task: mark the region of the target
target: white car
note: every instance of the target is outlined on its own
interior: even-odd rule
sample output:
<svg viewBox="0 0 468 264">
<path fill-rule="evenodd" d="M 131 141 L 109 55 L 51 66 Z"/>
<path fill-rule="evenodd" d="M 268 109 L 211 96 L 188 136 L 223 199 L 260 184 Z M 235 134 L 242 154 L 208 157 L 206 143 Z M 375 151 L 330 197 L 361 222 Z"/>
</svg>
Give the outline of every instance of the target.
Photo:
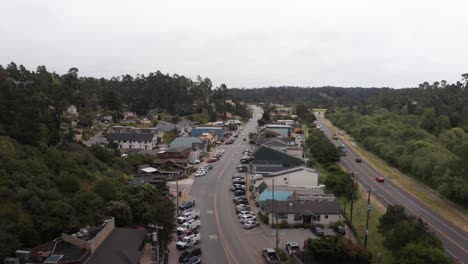
<svg viewBox="0 0 468 264">
<path fill-rule="evenodd" d="M 246 212 L 241 212 L 238 214 L 239 218 L 242 218 L 248 216 L 255 216 L 253 212 L 248 211 Z"/>
<path fill-rule="evenodd" d="M 240 217 L 240 222 L 243 223 L 247 222 L 248 221 L 255 221 L 257 220 L 255 216 L 251 215 L 247 215 Z"/>
<path fill-rule="evenodd" d="M 248 221 L 243 224 L 243 225 L 245 229 L 251 229 L 257 226 L 259 226 L 259 223 L 256 221 Z"/>
<path fill-rule="evenodd" d="M 205 176 L 206 174 L 206 172 L 202 171 L 198 171 L 195 173 L 195 177 Z"/>
<path fill-rule="evenodd" d="M 197 159 L 195 160 L 190 160 L 189 163 L 192 164 L 199 164 L 200 162 L 201 161 Z"/>
</svg>

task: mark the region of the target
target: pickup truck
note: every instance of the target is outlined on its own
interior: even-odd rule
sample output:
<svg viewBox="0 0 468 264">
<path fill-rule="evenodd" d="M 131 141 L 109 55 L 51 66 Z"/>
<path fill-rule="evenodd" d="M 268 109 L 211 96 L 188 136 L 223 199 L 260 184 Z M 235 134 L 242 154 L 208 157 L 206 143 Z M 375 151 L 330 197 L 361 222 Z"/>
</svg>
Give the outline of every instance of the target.
<svg viewBox="0 0 468 264">
<path fill-rule="evenodd" d="M 190 209 L 183 212 L 182 213 L 177 219 L 180 224 L 181 224 L 189 220 L 199 218 L 200 214 L 200 210 Z"/>
<path fill-rule="evenodd" d="M 300 252 L 300 248 L 297 242 L 287 242 L 286 245 L 286 250 L 290 256 L 294 253 L 296 253 Z"/>
<path fill-rule="evenodd" d="M 274 249 L 270 248 L 265 248 L 262 250 L 262 254 L 265 259 L 267 264 L 279 264 L 281 263 L 279 258 Z"/>
<path fill-rule="evenodd" d="M 180 234 L 187 230 L 193 230 L 199 227 L 200 227 L 201 223 L 200 220 L 192 219 L 184 223 L 176 229 L 177 234 Z"/>
<path fill-rule="evenodd" d="M 190 235 L 183 238 L 179 241 L 176 243 L 176 247 L 181 250 L 192 247 L 197 244 L 201 241 L 201 237 L 200 233 L 197 233 Z"/>
</svg>

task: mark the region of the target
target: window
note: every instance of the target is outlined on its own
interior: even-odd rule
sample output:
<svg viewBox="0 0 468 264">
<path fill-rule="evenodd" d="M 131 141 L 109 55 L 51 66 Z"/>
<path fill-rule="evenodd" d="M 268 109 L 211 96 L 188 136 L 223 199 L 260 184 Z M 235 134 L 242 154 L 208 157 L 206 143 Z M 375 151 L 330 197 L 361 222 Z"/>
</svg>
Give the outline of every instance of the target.
<svg viewBox="0 0 468 264">
<path fill-rule="evenodd" d="M 328 219 L 328 215 L 323 216 L 326 218 L 324 219 Z"/>
<path fill-rule="evenodd" d="M 294 221 L 298 222 L 296 221 L 302 221 L 302 215 L 296 214 L 294 216 Z"/>
<path fill-rule="evenodd" d="M 278 219 L 286 219 L 287 217 L 287 215 L 283 213 L 279 213 L 278 215 Z"/>
</svg>

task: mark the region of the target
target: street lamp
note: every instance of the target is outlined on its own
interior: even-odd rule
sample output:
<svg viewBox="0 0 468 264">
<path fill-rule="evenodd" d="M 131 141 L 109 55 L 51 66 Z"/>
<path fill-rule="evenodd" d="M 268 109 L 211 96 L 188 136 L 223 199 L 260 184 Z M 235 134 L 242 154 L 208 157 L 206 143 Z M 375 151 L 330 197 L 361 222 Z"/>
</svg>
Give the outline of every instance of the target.
<svg viewBox="0 0 468 264">
<path fill-rule="evenodd" d="M 164 228 L 163 226 L 153 225 L 154 224 L 149 224 L 149 228 L 150 227 L 154 229 L 154 232 L 152 234 L 152 241 L 154 245 L 156 243 L 157 258 L 157 262 L 158 264 L 160 263 L 159 252 L 159 231 L 157 230 L 163 230 Z"/>
</svg>

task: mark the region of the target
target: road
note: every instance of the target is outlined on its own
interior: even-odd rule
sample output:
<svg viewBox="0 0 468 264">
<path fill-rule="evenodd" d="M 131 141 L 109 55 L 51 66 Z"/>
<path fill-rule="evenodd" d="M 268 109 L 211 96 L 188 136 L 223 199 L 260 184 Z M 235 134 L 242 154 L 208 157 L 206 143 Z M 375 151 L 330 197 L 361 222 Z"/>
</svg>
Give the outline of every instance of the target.
<svg viewBox="0 0 468 264">
<path fill-rule="evenodd" d="M 355 162 L 355 157 L 359 156 L 347 144 L 347 143 L 341 140 L 334 140 L 336 144 L 344 144 L 347 149 L 347 156 L 342 156 L 340 163 L 347 169 L 356 172 L 356 180 L 365 188 L 371 188 L 371 195 L 376 198 L 386 206 L 390 205 L 399 204 L 405 206 L 408 212 L 414 215 L 421 217 L 424 221 L 428 223 L 429 228 L 441 239 L 447 253 L 460 263 L 468 263 L 468 247 L 467 234 L 462 230 L 432 210 L 413 196 L 386 179 L 385 183 L 379 183 L 374 179 L 379 176 L 384 177 L 364 160 L 360 163 Z M 316 115 L 318 124 L 322 127 L 327 137 L 331 139 L 333 132 L 323 121 L 319 115 Z"/>
<path fill-rule="evenodd" d="M 232 200 L 233 194 L 229 191 L 229 187 L 232 183 L 231 176 L 235 174 L 239 174 L 235 169 L 239 162 L 243 150 L 250 147 L 247 140 L 243 142 L 243 138 L 248 136 L 249 132 L 255 132 L 257 118 L 252 118 L 244 127 L 242 133 L 246 136 L 241 136 L 231 145 L 225 145 L 217 148 L 223 148 L 226 150 L 221 159 L 214 163 L 210 163 L 215 167 L 205 176 L 196 178 L 191 191 L 191 196 L 195 199 L 200 212 L 202 241 L 199 245 L 202 250 L 202 263 L 262 263 L 263 260 L 259 249 L 263 247 L 269 247 L 274 246 L 274 239 L 271 238 L 266 227 L 257 228 L 250 230 L 245 230 L 241 225 L 235 212 Z M 259 108 L 254 113 L 254 115 L 259 115 Z"/>
</svg>

